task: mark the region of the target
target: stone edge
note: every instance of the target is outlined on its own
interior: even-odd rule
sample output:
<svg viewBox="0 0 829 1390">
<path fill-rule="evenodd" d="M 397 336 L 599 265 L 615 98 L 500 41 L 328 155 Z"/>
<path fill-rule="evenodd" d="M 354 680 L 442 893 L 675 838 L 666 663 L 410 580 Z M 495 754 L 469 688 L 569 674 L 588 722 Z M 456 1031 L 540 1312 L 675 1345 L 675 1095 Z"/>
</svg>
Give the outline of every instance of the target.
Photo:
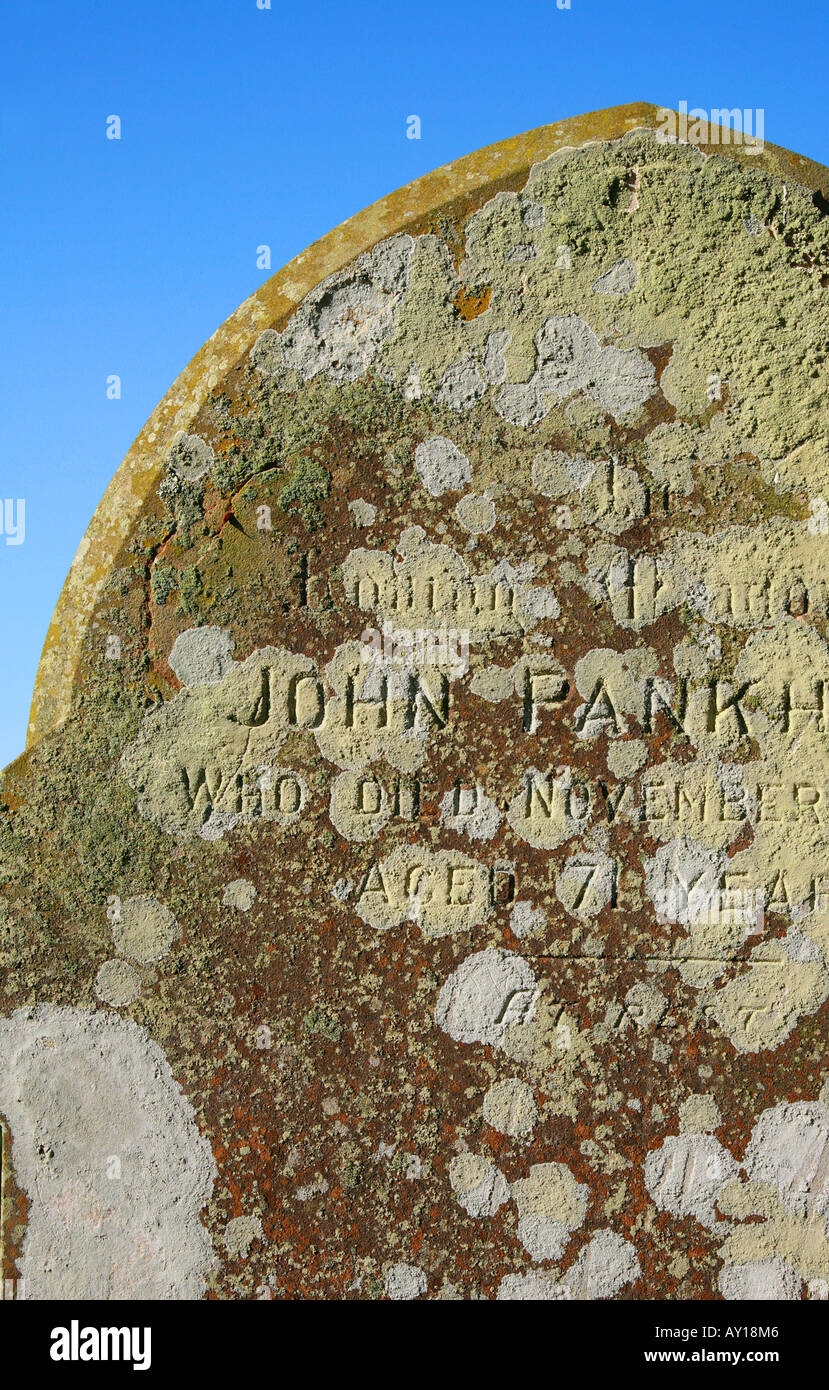
<svg viewBox="0 0 829 1390">
<path fill-rule="evenodd" d="M 26 748 L 60 727 L 68 715 L 83 642 L 102 585 L 156 480 L 176 432 L 187 429 L 207 395 L 248 351 L 265 327 L 282 327 L 310 290 L 382 239 L 400 231 L 421 232 L 438 211 L 462 200 L 480 206 L 489 190 L 523 184 L 531 166 L 560 149 L 600 140 L 618 139 L 638 128 L 655 128 L 665 108 L 646 103 L 633 103 L 566 119 L 504 140 L 447 164 L 398 189 L 356 214 L 307 248 L 251 295 L 214 333 L 185 368 L 153 412 L 111 480 L 81 542 L 63 586 L 45 640 L 35 680 Z M 748 155 L 739 147 L 714 140 L 696 142 L 705 153 L 722 153 L 829 195 L 829 168 L 766 142 L 761 155 Z"/>
</svg>

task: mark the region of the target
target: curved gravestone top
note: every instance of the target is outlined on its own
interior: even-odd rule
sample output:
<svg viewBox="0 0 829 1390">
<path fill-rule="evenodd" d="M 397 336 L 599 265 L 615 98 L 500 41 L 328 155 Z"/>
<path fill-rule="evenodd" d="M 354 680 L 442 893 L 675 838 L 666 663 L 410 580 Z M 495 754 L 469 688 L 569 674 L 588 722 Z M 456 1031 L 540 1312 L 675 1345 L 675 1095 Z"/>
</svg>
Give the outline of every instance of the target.
<svg viewBox="0 0 829 1390">
<path fill-rule="evenodd" d="M 640 104 L 544 128 L 450 165 L 358 215 L 275 276 L 208 342 L 156 411 L 109 487 L 66 581 L 37 676 L 29 751 L 4 773 L 0 838 L 3 985 L 0 1020 L 4 1272 L 34 1297 L 825 1298 L 829 1274 L 829 1091 L 825 1058 L 829 967 L 827 571 L 829 526 L 825 369 L 829 243 L 826 170 L 773 147 L 728 143 L 718 127 L 671 128 L 665 113 Z"/>
</svg>

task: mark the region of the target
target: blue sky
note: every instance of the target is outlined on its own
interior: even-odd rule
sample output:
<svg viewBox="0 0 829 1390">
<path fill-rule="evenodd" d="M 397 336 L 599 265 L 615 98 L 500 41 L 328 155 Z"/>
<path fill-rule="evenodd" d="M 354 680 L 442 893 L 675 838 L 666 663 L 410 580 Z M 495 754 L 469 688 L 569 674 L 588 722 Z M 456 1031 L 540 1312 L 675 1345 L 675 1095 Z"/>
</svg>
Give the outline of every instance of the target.
<svg viewBox="0 0 829 1390">
<path fill-rule="evenodd" d="M 273 271 L 342 220 L 410 179 L 486 144 L 570 115 L 640 99 L 667 106 L 763 108 L 766 139 L 829 164 L 825 68 L 829 42 L 829 6 L 822 0 L 783 5 L 767 0 L 695 0 L 678 7 L 656 0 L 585 0 L 503 3 L 332 3 L 238 0 L 4 0 L 3 19 L 4 72 L 0 83 L 2 362 L 0 381 L 0 498 L 26 499 L 26 541 L 12 547 L 0 536 L 0 633 L 4 655 L 0 700 L 0 767 L 22 751 L 35 671 L 48 623 L 72 557 L 108 481 L 158 400 L 208 336 L 269 273 L 256 268 L 256 247 L 271 245 Z M 122 140 L 106 139 L 106 119 L 121 116 Z M 106 399 L 109 375 L 122 377 L 121 400 Z M 406 118 L 421 117 L 421 140 L 406 139 Z"/>
</svg>

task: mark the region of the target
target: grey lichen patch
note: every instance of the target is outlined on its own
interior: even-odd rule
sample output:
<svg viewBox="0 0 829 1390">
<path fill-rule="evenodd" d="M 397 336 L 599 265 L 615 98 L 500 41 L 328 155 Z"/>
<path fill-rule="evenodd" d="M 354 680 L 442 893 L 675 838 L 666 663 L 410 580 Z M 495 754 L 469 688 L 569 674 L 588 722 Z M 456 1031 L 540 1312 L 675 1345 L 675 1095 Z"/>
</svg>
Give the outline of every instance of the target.
<svg viewBox="0 0 829 1390">
<path fill-rule="evenodd" d="M 214 1257 L 200 1214 L 211 1193 L 217 1170 L 209 1144 L 199 1133 L 192 1108 L 175 1081 L 163 1052 L 137 1024 L 111 1013 L 41 1005 L 0 1021 L 0 1107 L 12 1130 L 16 1177 L 31 1203 L 19 1268 L 30 1297 L 45 1299 L 189 1299 L 202 1297 Z M 76 1195 L 71 1203 L 64 1199 L 68 1190 Z"/>
<path fill-rule="evenodd" d="M 154 962 L 168 954 L 173 943 L 180 936 L 180 927 L 170 910 L 153 897 L 143 895 L 124 899 L 113 925 L 113 936 L 116 948 L 122 954 L 143 964 Z"/>
<path fill-rule="evenodd" d="M 594 292 L 599 294 L 622 295 L 630 293 L 635 287 L 638 279 L 638 269 L 634 261 L 628 257 L 624 257 L 595 280 L 592 287 Z"/>
<path fill-rule="evenodd" d="M 96 974 L 95 991 L 101 1001 L 113 1007 L 125 1007 L 137 999 L 141 990 L 141 979 L 139 974 L 126 960 L 112 959 L 103 963 Z"/>
<path fill-rule="evenodd" d="M 186 630 L 177 636 L 168 659 L 169 665 L 183 686 L 200 686 L 219 683 L 232 667 L 234 641 L 229 633 L 218 627 L 206 626 Z"/>
<path fill-rule="evenodd" d="M 462 491 L 471 479 L 470 462 L 451 440 L 442 436 L 436 436 L 419 444 L 415 451 L 415 465 L 423 486 L 433 496 L 437 497 L 448 491 Z"/>
<path fill-rule="evenodd" d="M 546 927 L 547 915 L 543 908 L 534 906 L 529 900 L 519 900 L 514 903 L 510 916 L 510 929 L 519 939 L 539 935 Z"/>
<path fill-rule="evenodd" d="M 254 362 L 262 370 L 267 371 L 282 365 L 306 381 L 323 372 L 336 381 L 353 381 L 364 374 L 374 361 L 383 342 L 395 331 L 399 305 L 406 292 L 413 241 L 408 235 L 398 235 L 380 243 L 357 259 L 353 265 L 321 282 L 304 300 L 277 343 L 270 333 L 267 339 L 260 338 L 254 348 Z"/>
<path fill-rule="evenodd" d="M 744 1160 L 745 1168 L 750 1181 L 767 1184 L 775 1188 L 783 1207 L 793 1214 L 804 1215 L 810 1211 L 822 1215 L 829 1213 L 829 1191 L 824 1191 L 821 1163 L 829 1148 L 829 1108 L 819 1102 L 803 1102 L 779 1105 L 762 1113 L 754 1129 Z"/>
<path fill-rule="evenodd" d="M 481 362 L 481 371 L 488 382 L 492 385 L 497 385 L 503 383 L 506 377 L 507 367 L 504 352 L 509 343 L 511 336 L 510 330 L 497 330 L 489 334 L 485 342 Z"/>
<path fill-rule="evenodd" d="M 526 1138 L 531 1134 L 538 1120 L 538 1109 L 532 1090 L 526 1082 L 517 1077 L 512 1077 L 496 1083 L 488 1090 L 484 1098 L 483 1115 L 485 1122 L 502 1133 L 514 1138 Z"/>
<path fill-rule="evenodd" d="M 223 905 L 232 907 L 243 912 L 248 912 L 254 903 L 256 896 L 256 889 L 254 884 L 247 879 L 242 878 L 231 881 L 225 888 L 222 897 Z"/>
<path fill-rule="evenodd" d="M 442 800 L 440 810 L 441 822 L 449 828 L 472 839 L 489 840 L 495 836 L 501 824 L 502 816 L 497 806 L 480 787 L 465 788 L 457 787 L 447 791 Z"/>
<path fill-rule="evenodd" d="M 487 388 L 487 381 L 470 358 L 456 363 L 447 369 L 440 381 L 435 397 L 436 403 L 460 415 L 467 414 L 483 396 Z"/>
<path fill-rule="evenodd" d="M 182 432 L 177 437 L 168 455 L 168 465 L 179 477 L 189 482 L 200 481 L 214 464 L 214 451 L 208 443 L 197 435 Z"/>
<path fill-rule="evenodd" d="M 635 349 L 623 349 L 610 345 L 603 347 L 590 325 L 577 315 L 547 317 L 536 336 L 536 368 L 526 383 L 506 384 L 496 402 L 496 408 L 503 417 L 515 424 L 526 426 L 539 423 L 549 411 L 548 397 L 564 400 L 581 391 L 618 419 L 636 413 L 656 390 L 655 370 L 649 359 Z"/>
<path fill-rule="evenodd" d="M 494 528 L 496 520 L 496 507 L 494 501 L 485 495 L 469 494 L 459 500 L 454 511 L 459 524 L 471 535 L 476 536 L 485 534 Z"/>
<path fill-rule="evenodd" d="M 261 1220 L 258 1216 L 246 1215 L 241 1215 L 230 1220 L 227 1224 L 223 1238 L 223 1243 L 228 1254 L 231 1259 L 247 1259 L 254 1241 L 265 1239 Z"/>
</svg>

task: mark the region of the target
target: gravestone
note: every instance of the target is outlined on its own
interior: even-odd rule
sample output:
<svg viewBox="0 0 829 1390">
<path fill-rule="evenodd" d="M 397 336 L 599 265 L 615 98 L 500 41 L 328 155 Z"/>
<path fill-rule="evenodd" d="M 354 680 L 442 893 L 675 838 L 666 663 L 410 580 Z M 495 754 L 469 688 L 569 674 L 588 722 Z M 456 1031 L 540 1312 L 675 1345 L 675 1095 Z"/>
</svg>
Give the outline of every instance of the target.
<svg viewBox="0 0 829 1390">
<path fill-rule="evenodd" d="M 0 1017 L 4 1277 L 31 1298 L 825 1299 L 829 1277 L 829 1011 L 829 504 L 826 393 L 829 172 L 778 149 L 730 143 L 718 127 L 672 136 L 653 107 L 632 106 L 544 128 L 449 165 L 354 218 L 277 275 L 214 336 L 164 399 L 116 475 L 82 544 L 50 628 L 35 692 L 29 750 L 3 774 L 0 844 L 3 984 Z"/>
</svg>

